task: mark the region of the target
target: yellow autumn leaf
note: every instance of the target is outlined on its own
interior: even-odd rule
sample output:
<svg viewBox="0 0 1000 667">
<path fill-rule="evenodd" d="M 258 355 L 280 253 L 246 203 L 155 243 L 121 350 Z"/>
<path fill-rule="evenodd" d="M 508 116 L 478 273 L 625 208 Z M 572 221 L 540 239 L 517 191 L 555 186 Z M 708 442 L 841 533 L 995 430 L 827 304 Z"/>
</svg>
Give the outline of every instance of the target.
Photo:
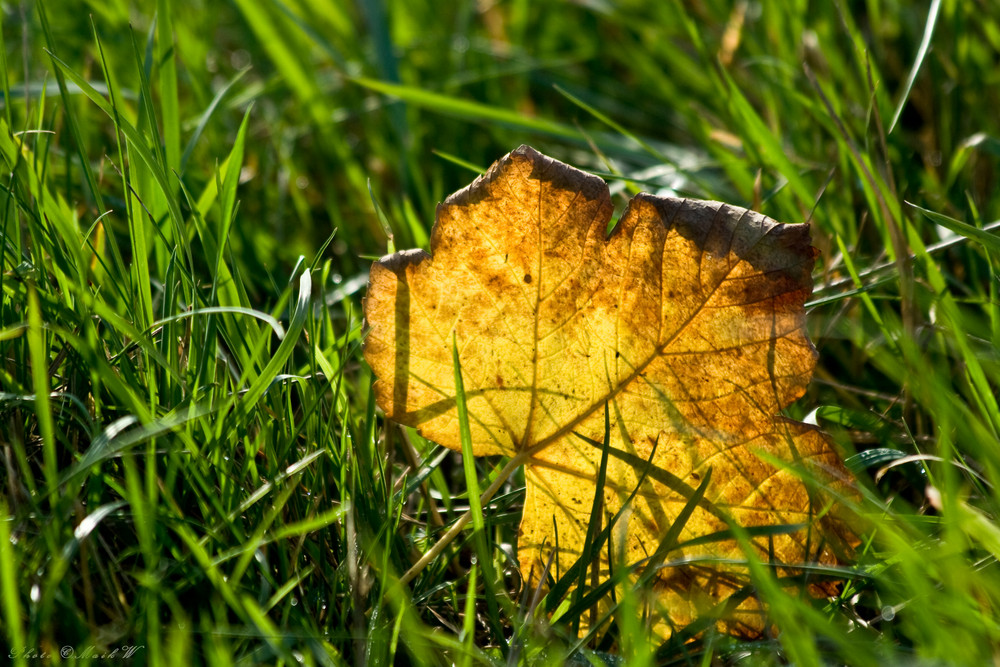
<svg viewBox="0 0 1000 667">
<path fill-rule="evenodd" d="M 833 545 L 854 540 L 836 521 L 816 518 L 828 501 L 803 483 L 797 467 L 826 482 L 840 484 L 849 478 L 826 438 L 811 427 L 780 417 L 780 411 L 805 392 L 817 355 L 804 330 L 804 301 L 810 292 L 814 256 L 807 224 L 781 224 L 755 212 L 715 202 L 636 195 L 610 235 L 606 231 L 613 209 L 605 182 L 523 146 L 493 164 L 489 171 L 439 206 L 428 252 L 400 251 L 374 263 L 364 310 L 369 329 L 363 353 L 374 372 L 377 403 L 391 420 L 417 427 L 424 437 L 461 452 L 451 350 L 458 345 L 474 454 L 515 457 L 525 465 L 526 495 L 517 549 L 526 585 L 535 585 L 555 549 L 550 575 L 556 581 L 579 559 L 591 518 L 607 423 L 610 449 L 598 520 L 605 524 L 618 514 L 611 559 L 606 545 L 593 566 L 601 579 L 614 567 L 647 563 L 704 479 L 712 475 L 700 499 L 647 587 L 651 616 L 661 635 L 684 625 L 738 592 L 734 612 L 718 623 L 726 631 L 749 637 L 766 627 L 759 603 L 743 589 L 748 581 L 745 550 L 731 537 L 708 537 L 728 530 L 727 519 L 751 530 L 759 560 L 789 565 L 838 562 Z"/>
</svg>

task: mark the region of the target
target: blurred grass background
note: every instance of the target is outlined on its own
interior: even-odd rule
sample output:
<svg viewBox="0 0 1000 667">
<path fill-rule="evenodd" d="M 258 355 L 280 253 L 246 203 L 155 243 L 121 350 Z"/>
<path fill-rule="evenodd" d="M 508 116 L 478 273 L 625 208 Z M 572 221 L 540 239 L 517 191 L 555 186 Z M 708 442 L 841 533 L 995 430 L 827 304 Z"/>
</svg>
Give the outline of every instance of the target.
<svg viewBox="0 0 1000 667">
<path fill-rule="evenodd" d="M 99 655 L 133 645 L 135 664 L 581 664 L 1000 664 L 998 344 L 1000 329 L 997 165 L 1000 139 L 1000 5 L 984 0 L 614 2 L 303 0 L 31 2 L 2 3 L 0 237 L 2 244 L 0 323 L 0 642 L 13 664 L 101 663 Z M 477 566 L 470 530 L 406 588 L 395 581 L 469 506 L 461 460 L 377 417 L 361 356 L 360 303 L 371 259 L 390 248 L 425 247 L 436 203 L 521 142 L 608 178 L 619 207 L 637 190 L 724 200 L 788 222 L 810 221 L 820 251 L 809 325 L 821 355 L 813 388 L 790 412 L 827 427 L 869 489 L 859 510 L 871 538 L 838 601 L 772 598 L 777 635 L 749 645 L 707 631 L 691 642 L 645 643 L 635 615 L 624 614 L 580 645 L 565 619 L 549 625 L 529 608 L 511 557 L 523 490 L 509 484 L 486 512 L 492 567 Z M 483 483 L 497 473 L 496 461 L 476 462 Z"/>
</svg>

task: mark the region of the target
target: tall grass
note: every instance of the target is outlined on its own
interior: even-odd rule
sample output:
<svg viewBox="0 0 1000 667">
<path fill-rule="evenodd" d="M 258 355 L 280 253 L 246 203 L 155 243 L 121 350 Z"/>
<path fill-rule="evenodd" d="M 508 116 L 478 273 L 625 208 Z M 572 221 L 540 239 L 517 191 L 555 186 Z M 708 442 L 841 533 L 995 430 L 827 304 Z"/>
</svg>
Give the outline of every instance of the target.
<svg viewBox="0 0 1000 667">
<path fill-rule="evenodd" d="M 18 665 L 128 660 L 136 664 L 782 664 L 985 664 L 1000 661 L 1000 509 L 998 219 L 1000 9 L 990 3 L 898 2 L 494 3 L 267 1 L 131 3 L 109 0 L 100 3 L 26 2 L 3 7 L 1 56 L 0 319 L 0 653 Z M 436 203 L 520 142 L 606 176 L 620 206 L 638 189 L 726 200 L 789 222 L 810 220 L 820 254 L 809 325 L 821 355 L 816 381 L 790 414 L 816 421 L 834 435 L 866 490 L 857 510 L 866 540 L 837 600 L 815 602 L 785 594 L 765 567 L 754 567 L 756 588 L 770 603 L 777 633 L 769 640 L 746 644 L 715 634 L 709 621 L 661 644 L 645 637 L 635 596 L 623 595 L 616 611 L 578 638 L 580 612 L 592 606 L 583 589 L 523 590 L 514 550 L 524 480 L 506 483 L 483 508 L 475 500 L 503 469 L 503 460 L 467 461 L 378 416 L 360 351 L 364 331 L 359 308 L 370 260 L 390 248 L 425 246 Z M 472 507 L 473 519 L 414 579 L 399 580 Z"/>
</svg>

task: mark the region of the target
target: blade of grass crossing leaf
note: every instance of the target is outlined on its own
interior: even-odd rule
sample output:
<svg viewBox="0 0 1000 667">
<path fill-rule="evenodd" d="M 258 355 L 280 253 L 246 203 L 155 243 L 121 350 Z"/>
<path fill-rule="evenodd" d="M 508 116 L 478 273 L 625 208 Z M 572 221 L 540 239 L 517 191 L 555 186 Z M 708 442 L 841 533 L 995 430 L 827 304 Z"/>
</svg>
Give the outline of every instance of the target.
<svg viewBox="0 0 1000 667">
<path fill-rule="evenodd" d="M 438 540 L 400 579 L 401 584 L 405 584 L 411 581 L 443 552 L 446 547 L 461 531 L 471 518 L 471 512 L 467 512 L 454 522 L 450 528 Z M 521 466 L 537 451 L 531 448 L 520 451 L 508 461 L 480 497 L 480 504 L 487 502 L 514 473 Z M 576 579 L 578 571 L 573 568 L 584 566 L 578 561 L 556 584 L 546 597 L 547 608 L 551 611 Z M 598 538 L 598 542 L 607 538 L 607 533 L 620 517 L 638 490 L 638 485 Z M 640 484 L 651 471 L 652 457 L 658 448 L 655 443 L 650 454 L 650 458 L 646 460 L 640 476 Z M 657 476 L 658 481 L 663 481 L 675 489 L 677 481 Z M 628 455 L 618 452 L 611 452 L 617 457 L 627 461 Z M 578 436 L 595 447 L 601 447 L 600 443 Z M 370 388 L 368 397 L 372 399 L 373 392 Z M 369 410 L 373 415 L 374 407 L 370 404 Z M 561 591 L 557 596 L 554 592 L 561 587 Z M 640 458 L 639 465 L 644 463 Z"/>
<path fill-rule="evenodd" d="M 456 401 L 462 450 L 462 457 L 467 493 L 474 530 L 474 542 L 483 573 L 489 619 L 499 631 L 500 625 L 496 597 L 491 590 L 495 579 L 492 560 L 480 497 L 481 493 L 472 446 L 472 439 L 461 367 L 457 345 L 457 337 L 453 331 L 452 354 L 456 394 Z M 470 595 L 475 595 L 475 591 L 470 591 Z"/>
<path fill-rule="evenodd" d="M 456 390 L 456 401 L 462 449 L 463 466 L 474 530 L 478 533 L 483 532 L 485 527 L 480 499 L 480 493 L 478 477 L 475 465 L 475 459 L 472 450 L 471 434 L 456 338 L 453 332 L 452 355 Z"/>
<path fill-rule="evenodd" d="M 614 527 L 630 507 L 632 501 L 653 469 L 652 463 L 657 449 L 657 443 L 654 443 L 648 458 L 644 460 L 635 457 L 639 462 L 637 466 L 642 466 L 638 481 L 619 509 L 595 538 L 593 548 L 602 549 L 609 540 Z M 551 612 L 562 602 L 562 598 L 577 580 L 580 568 L 585 568 L 588 564 L 579 558 L 552 587 L 546 597 L 546 608 Z M 614 570 L 611 578 L 603 582 L 595 589 L 583 597 L 579 604 L 579 608 L 570 608 L 571 613 L 580 614 L 598 601 L 612 586 L 625 580 L 627 572 L 620 570 Z M 577 435 L 580 439 L 594 447 L 602 447 L 602 444 L 585 437 Z M 621 416 L 616 410 L 616 415 L 620 420 Z M 608 447 L 609 455 L 612 449 Z"/>
<path fill-rule="evenodd" d="M 602 582 L 563 613 L 576 617 L 588 608 L 594 605 L 612 590 L 627 582 L 634 571 L 642 569 L 642 575 L 625 589 L 622 600 L 627 602 L 625 609 L 619 613 L 620 601 L 612 605 L 602 618 L 591 626 L 586 636 L 577 644 L 576 650 L 582 646 L 613 616 L 623 614 L 628 618 L 638 615 L 635 609 L 628 606 L 639 591 L 647 589 L 649 582 L 660 570 L 664 559 L 671 549 L 679 547 L 677 540 L 695 509 L 703 500 L 711 475 L 710 470 L 698 488 L 690 496 L 655 552 L 646 560 L 627 568 L 619 567 L 614 569 L 610 578 Z M 598 540 L 599 544 L 603 544 L 610 536 L 610 531 L 624 512 L 629 503 L 627 502 L 604 530 Z M 629 502 L 640 489 L 644 479 L 643 477 L 632 492 Z M 643 647 L 643 652 L 651 647 Z M 623 632 L 628 630 L 623 626 Z"/>
<path fill-rule="evenodd" d="M 582 597 L 588 572 L 587 564 L 599 561 L 601 545 L 595 542 L 602 521 L 604 488 L 606 484 L 608 461 L 609 457 L 611 428 L 610 423 L 610 408 L 606 402 L 605 407 L 605 432 L 601 450 L 601 455 L 595 487 L 595 491 L 586 535 L 581 552 L 580 561 L 581 565 L 573 598 L 574 603 L 578 604 Z M 576 615 L 573 624 L 574 634 L 579 634 L 580 615 Z"/>
<path fill-rule="evenodd" d="M 654 576 L 658 568 L 668 553 L 676 547 L 681 533 L 694 512 L 704 497 L 710 482 L 713 470 L 709 468 L 700 484 L 693 494 L 688 498 L 684 506 L 672 523 L 653 555 L 648 560 L 643 573 L 636 583 L 636 588 L 644 588 Z"/>
</svg>

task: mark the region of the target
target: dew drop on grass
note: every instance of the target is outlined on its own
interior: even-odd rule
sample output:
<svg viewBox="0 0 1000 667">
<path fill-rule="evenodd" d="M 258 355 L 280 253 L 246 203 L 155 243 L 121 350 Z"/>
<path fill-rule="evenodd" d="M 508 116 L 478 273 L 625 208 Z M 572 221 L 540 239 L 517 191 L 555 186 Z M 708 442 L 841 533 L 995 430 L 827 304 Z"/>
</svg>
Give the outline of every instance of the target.
<svg viewBox="0 0 1000 667">
<path fill-rule="evenodd" d="M 230 63 L 233 68 L 239 70 L 251 65 L 251 56 L 248 50 L 242 49 L 237 49 L 230 54 Z"/>
</svg>

